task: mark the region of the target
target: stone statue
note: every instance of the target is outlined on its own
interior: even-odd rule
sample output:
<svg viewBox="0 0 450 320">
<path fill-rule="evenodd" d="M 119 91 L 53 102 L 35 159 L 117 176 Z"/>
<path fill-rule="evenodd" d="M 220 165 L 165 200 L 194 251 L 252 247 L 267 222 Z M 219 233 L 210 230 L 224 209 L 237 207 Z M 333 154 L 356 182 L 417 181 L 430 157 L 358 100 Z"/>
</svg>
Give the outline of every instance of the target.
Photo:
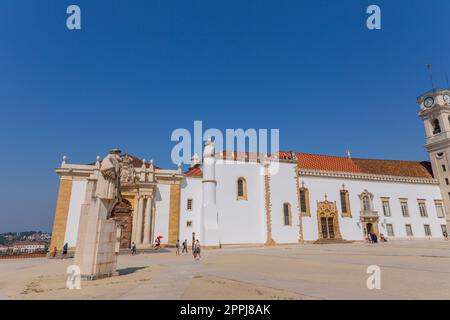
<svg viewBox="0 0 450 320">
<path fill-rule="evenodd" d="M 96 192 L 96 197 L 103 200 L 116 200 L 116 202 L 121 201 L 121 188 L 120 184 L 121 176 L 121 166 L 122 158 L 119 150 L 112 150 L 105 158 L 102 162 L 100 168 L 100 174 L 97 181 Z"/>
<path fill-rule="evenodd" d="M 127 160 L 124 163 L 124 158 L 119 150 L 112 150 L 103 160 L 101 164 L 97 164 L 98 171 L 92 174 L 88 181 L 85 201 L 82 205 L 75 256 L 75 264 L 79 266 L 81 271 L 81 278 L 91 280 L 112 276 L 116 274 L 117 256 L 120 246 L 120 227 L 113 218 L 111 220 L 111 213 L 115 205 L 122 201 L 121 188 L 121 181 L 127 178 L 124 176 L 135 176 L 133 167 L 131 173 Z"/>
</svg>

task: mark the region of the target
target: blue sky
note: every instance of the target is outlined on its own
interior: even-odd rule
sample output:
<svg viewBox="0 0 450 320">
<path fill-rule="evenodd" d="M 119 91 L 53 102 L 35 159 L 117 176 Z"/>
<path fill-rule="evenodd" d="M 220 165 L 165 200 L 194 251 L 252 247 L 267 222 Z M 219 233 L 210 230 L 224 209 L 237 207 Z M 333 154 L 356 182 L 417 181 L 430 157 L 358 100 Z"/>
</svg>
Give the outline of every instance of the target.
<svg viewBox="0 0 450 320">
<path fill-rule="evenodd" d="M 72 163 L 88 163 L 114 147 L 147 159 L 153 158 L 158 166 L 174 167 L 170 160 L 170 152 L 174 144 L 169 137 L 175 128 L 192 129 L 194 120 L 202 120 L 205 128 L 279 128 L 281 149 L 343 156 L 348 145 L 355 157 L 426 160 L 423 126 L 417 115 L 416 97 L 431 88 L 425 66 L 431 62 L 436 83 L 445 87 L 445 73 L 450 71 L 450 51 L 448 15 L 450 4 L 447 0 L 369 1 L 345 0 L 341 1 L 231 0 L 223 1 L 189 0 L 151 1 L 49 0 L 1 0 L 0 5 L 0 166 L 0 198 L 2 205 L 0 213 L 0 232 L 33 229 L 51 230 L 59 180 L 54 171 L 66 153 Z M 382 31 L 369 31 L 366 27 L 366 7 L 375 3 L 382 8 Z M 80 5 L 82 12 L 82 31 L 69 31 L 66 27 L 66 7 L 71 4 Z"/>
</svg>

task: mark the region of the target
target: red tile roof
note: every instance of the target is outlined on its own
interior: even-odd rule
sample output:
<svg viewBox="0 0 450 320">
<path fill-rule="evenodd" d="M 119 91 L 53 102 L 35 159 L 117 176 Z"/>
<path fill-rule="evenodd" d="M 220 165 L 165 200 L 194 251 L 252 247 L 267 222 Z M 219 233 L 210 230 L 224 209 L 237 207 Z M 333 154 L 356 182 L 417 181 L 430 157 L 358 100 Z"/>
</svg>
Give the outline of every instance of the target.
<svg viewBox="0 0 450 320">
<path fill-rule="evenodd" d="M 187 177 L 202 177 L 203 175 L 202 170 L 198 167 L 194 167 L 192 168 L 191 168 L 186 172 L 183 174 Z"/>
<path fill-rule="evenodd" d="M 430 162 L 407 161 L 397 160 L 386 160 L 364 159 L 352 159 L 353 162 L 360 168 L 361 172 L 372 174 L 384 175 L 397 176 L 419 178 L 433 178 Z"/>
<path fill-rule="evenodd" d="M 357 173 L 361 172 L 360 168 L 350 159 L 344 157 L 328 156 L 297 153 L 298 164 L 299 168 L 305 169 L 318 170 L 330 171 L 345 172 Z"/>
<path fill-rule="evenodd" d="M 293 155 L 297 156 L 298 167 L 302 169 L 341 172 L 360 173 L 395 176 L 401 177 L 422 178 L 433 178 L 431 166 L 429 162 L 395 160 L 357 159 L 359 158 L 352 159 L 344 157 L 298 153 L 288 151 L 290 152 L 279 152 L 280 159 L 287 159 Z"/>
</svg>

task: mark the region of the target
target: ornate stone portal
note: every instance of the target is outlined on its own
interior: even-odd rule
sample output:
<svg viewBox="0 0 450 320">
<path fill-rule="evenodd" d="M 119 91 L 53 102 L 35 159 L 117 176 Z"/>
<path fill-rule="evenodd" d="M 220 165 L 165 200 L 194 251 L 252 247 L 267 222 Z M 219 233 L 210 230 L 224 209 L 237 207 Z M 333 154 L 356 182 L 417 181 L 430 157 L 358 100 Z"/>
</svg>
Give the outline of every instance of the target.
<svg viewBox="0 0 450 320">
<path fill-rule="evenodd" d="M 127 249 L 131 247 L 132 240 L 133 210 L 131 203 L 127 199 L 123 199 L 121 202 L 116 205 L 112 211 L 111 216 L 114 220 L 116 220 L 121 229 L 120 242 L 120 249 Z"/>
<path fill-rule="evenodd" d="M 317 207 L 318 229 L 319 239 L 330 240 L 342 240 L 339 225 L 338 212 L 336 202 L 332 202 L 328 201 L 325 196 L 325 201 L 321 202 L 317 201 Z"/>
</svg>

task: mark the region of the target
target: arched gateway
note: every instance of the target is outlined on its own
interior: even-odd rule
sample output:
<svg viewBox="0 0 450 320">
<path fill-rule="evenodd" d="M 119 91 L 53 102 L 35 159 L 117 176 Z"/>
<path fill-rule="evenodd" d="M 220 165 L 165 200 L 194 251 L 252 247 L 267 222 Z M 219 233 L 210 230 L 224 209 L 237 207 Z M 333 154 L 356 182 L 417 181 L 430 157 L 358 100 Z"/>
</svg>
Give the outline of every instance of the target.
<svg viewBox="0 0 450 320">
<path fill-rule="evenodd" d="M 126 199 L 122 199 L 122 201 L 115 206 L 111 214 L 111 218 L 117 221 L 121 228 L 120 244 L 120 248 L 130 248 L 131 246 L 132 229 L 133 221 L 133 208 L 130 202 Z"/>
</svg>

